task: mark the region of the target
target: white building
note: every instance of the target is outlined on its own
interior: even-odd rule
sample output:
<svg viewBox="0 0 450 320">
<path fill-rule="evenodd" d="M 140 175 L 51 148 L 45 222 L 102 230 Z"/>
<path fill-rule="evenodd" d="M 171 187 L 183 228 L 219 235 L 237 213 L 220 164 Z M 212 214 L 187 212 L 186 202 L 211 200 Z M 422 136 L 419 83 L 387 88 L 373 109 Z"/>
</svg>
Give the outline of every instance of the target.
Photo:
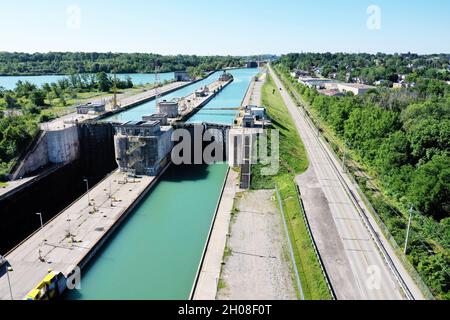
<svg viewBox="0 0 450 320">
<path fill-rule="evenodd" d="M 338 85 L 337 83 L 338 90 L 341 92 L 351 92 L 355 95 L 362 95 L 366 93 L 370 90 L 375 88 L 374 86 L 364 85 L 366 84 L 352 83 L 339 83 Z"/>
</svg>

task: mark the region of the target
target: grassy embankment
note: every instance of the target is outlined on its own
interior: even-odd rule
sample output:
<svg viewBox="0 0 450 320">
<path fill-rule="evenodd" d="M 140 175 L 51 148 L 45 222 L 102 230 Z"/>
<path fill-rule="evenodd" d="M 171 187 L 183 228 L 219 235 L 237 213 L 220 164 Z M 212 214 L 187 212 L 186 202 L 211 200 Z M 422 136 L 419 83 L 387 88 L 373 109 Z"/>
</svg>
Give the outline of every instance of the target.
<svg viewBox="0 0 450 320">
<path fill-rule="evenodd" d="M 280 171 L 274 176 L 262 176 L 260 172 L 261 165 L 254 166 L 252 170 L 252 189 L 272 189 L 278 187 L 286 217 L 289 233 L 300 278 L 306 300 L 323 300 L 332 299 L 318 261 L 304 221 L 294 179 L 296 175 L 303 173 L 309 167 L 306 153 L 302 142 L 291 117 L 271 77 L 269 77 L 262 89 L 262 104 L 266 107 L 273 124 L 273 128 L 280 132 Z"/>
</svg>

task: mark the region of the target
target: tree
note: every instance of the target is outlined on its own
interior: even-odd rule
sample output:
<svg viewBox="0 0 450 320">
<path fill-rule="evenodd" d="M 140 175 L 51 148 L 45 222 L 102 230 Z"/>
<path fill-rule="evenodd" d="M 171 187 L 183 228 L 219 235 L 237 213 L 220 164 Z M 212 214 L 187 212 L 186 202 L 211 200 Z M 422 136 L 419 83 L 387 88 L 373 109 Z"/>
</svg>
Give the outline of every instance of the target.
<svg viewBox="0 0 450 320">
<path fill-rule="evenodd" d="M 97 77 L 98 85 L 98 89 L 103 92 L 109 92 L 112 86 L 111 82 L 108 76 L 105 72 L 100 72 L 95 76 Z"/>
<path fill-rule="evenodd" d="M 408 195 L 409 200 L 422 212 L 426 215 L 434 216 L 437 219 L 441 219 L 450 215 L 450 157 L 447 155 L 435 155 L 432 160 L 421 166 L 414 172 Z"/>
<path fill-rule="evenodd" d="M 439 120 L 428 117 L 429 118 L 422 118 L 416 119 L 414 123 L 410 127 L 406 133 L 412 149 L 412 155 L 416 157 L 420 161 L 428 161 L 436 154 L 440 154 L 442 150 L 450 150 L 450 120 L 446 119 Z"/>
<path fill-rule="evenodd" d="M 31 95 L 30 98 L 32 102 L 35 106 L 44 106 L 45 104 L 45 99 L 46 95 L 45 95 L 44 91 L 40 90 L 34 90 Z"/>
</svg>

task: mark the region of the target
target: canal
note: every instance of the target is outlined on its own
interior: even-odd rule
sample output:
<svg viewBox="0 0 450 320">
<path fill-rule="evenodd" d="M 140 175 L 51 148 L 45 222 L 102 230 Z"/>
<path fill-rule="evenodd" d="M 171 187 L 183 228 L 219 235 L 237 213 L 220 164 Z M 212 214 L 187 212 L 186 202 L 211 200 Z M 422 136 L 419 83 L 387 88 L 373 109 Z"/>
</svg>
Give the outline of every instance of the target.
<svg viewBox="0 0 450 320">
<path fill-rule="evenodd" d="M 129 216 L 84 270 L 81 277 L 81 290 L 68 292 L 65 298 L 78 300 L 135 299 L 141 300 L 188 299 L 192 288 L 227 171 L 227 164 L 217 164 L 206 166 L 171 166 L 140 204 Z M 215 109 L 236 107 L 240 105 L 252 78 L 257 73 L 257 69 L 239 69 L 230 71 L 236 79 L 206 106 L 205 113 L 200 112 L 190 120 L 226 123 L 232 124 L 236 112 L 230 112 L 225 116 L 221 115 L 221 110 L 216 111 L 208 109 Z M 154 104 L 150 102 L 126 111 L 118 118 L 122 121 L 140 120 L 143 115 L 154 112 Z M 197 83 L 173 93 L 170 97 L 181 97 L 187 95 L 197 87 L 213 82 L 220 73 L 215 73 L 203 82 Z"/>
</svg>

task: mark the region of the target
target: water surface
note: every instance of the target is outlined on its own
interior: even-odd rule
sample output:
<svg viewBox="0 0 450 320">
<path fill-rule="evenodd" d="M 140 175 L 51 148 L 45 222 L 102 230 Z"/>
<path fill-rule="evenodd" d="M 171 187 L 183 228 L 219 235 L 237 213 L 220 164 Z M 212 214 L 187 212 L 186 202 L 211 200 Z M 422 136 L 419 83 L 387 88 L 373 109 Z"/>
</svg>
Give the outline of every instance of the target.
<svg viewBox="0 0 450 320">
<path fill-rule="evenodd" d="M 23 82 L 27 81 L 40 87 L 41 86 L 46 83 L 51 83 L 69 77 L 65 75 L 41 75 L 37 76 L 0 76 L 0 86 L 8 90 L 11 90 L 15 88 L 18 81 L 22 81 Z M 132 79 L 134 85 L 151 84 L 155 83 L 156 79 L 155 74 L 147 74 L 137 73 L 135 74 L 117 74 L 117 78 L 122 80 L 126 80 L 128 76 Z M 163 73 L 159 75 L 160 79 L 160 83 L 166 80 L 174 80 L 174 72 L 169 73 Z"/>
<path fill-rule="evenodd" d="M 82 273 L 82 290 L 69 292 L 65 298 L 82 300 L 101 299 L 156 299 L 188 299 L 196 276 L 227 170 L 227 163 L 205 166 L 172 166 L 162 177 L 158 183 L 124 222 Z M 256 73 L 257 69 L 241 69 L 232 71 L 236 80 L 204 107 L 214 109 L 239 106 L 245 94 L 251 79 Z M 142 116 L 154 112 L 154 101 L 117 114 L 122 121 L 140 120 Z M 196 122 L 201 118 L 208 122 L 233 123 L 235 112 L 215 110 L 210 115 L 206 113 L 199 113 Z M 215 73 L 209 78 L 173 93 L 171 97 L 185 96 L 194 90 L 217 79 L 220 73 Z"/>
</svg>

